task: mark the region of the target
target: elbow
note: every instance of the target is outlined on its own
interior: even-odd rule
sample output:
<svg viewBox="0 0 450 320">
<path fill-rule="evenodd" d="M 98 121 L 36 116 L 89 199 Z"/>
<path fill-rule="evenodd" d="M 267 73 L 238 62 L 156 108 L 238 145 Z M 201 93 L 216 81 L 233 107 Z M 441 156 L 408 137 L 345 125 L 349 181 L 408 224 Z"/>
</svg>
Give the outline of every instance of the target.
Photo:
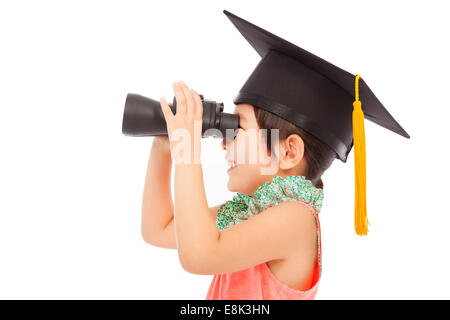
<svg viewBox="0 0 450 320">
<path fill-rule="evenodd" d="M 153 228 L 147 219 L 144 219 L 144 213 L 142 216 L 141 225 L 140 230 L 141 228 L 141 237 L 144 242 L 148 244 L 155 245 L 156 245 L 159 235 L 157 231 Z"/>
<path fill-rule="evenodd" d="M 148 244 L 152 244 L 152 241 L 151 240 L 145 233 L 141 232 L 141 236 L 143 241 Z"/>
<path fill-rule="evenodd" d="M 149 231 L 142 227 L 141 230 L 141 237 L 144 242 L 148 244 L 155 245 L 154 237 Z"/>
<path fill-rule="evenodd" d="M 209 265 L 207 255 L 203 253 L 196 253 L 191 250 L 191 251 L 186 252 L 180 249 L 178 251 L 179 260 L 181 265 L 184 270 L 190 273 L 198 275 L 210 275 L 209 269 Z"/>
<path fill-rule="evenodd" d="M 149 244 L 153 244 L 155 237 L 155 229 L 151 227 L 150 215 L 151 213 L 151 208 L 143 202 L 141 210 L 141 222 L 140 226 L 141 232 L 141 237 L 144 242 Z"/>
</svg>

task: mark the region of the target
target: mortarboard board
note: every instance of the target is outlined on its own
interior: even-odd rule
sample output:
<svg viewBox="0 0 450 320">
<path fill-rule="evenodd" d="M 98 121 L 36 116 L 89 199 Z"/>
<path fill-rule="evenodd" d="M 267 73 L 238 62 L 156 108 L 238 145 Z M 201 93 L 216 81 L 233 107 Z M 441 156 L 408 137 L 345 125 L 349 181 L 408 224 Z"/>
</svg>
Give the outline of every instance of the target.
<svg viewBox="0 0 450 320">
<path fill-rule="evenodd" d="M 406 138 L 410 137 L 386 109 L 359 75 L 354 75 L 299 47 L 225 10 L 223 12 L 262 58 L 236 96 L 232 101 L 236 104 L 245 103 L 253 105 L 272 113 L 292 123 L 313 135 L 334 150 L 341 161 L 346 162 L 350 150 L 355 146 L 355 229 L 358 236 L 367 234 L 365 145 L 364 132 L 364 118 L 369 120 Z"/>
</svg>

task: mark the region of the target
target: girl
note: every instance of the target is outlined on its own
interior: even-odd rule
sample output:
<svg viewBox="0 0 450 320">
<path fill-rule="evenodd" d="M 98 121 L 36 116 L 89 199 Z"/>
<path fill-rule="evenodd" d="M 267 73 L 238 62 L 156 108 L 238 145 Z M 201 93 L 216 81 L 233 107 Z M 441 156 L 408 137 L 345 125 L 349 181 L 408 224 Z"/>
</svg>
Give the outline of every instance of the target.
<svg viewBox="0 0 450 320">
<path fill-rule="evenodd" d="M 200 157 L 200 147 L 201 131 L 196 129 L 202 118 L 202 103 L 198 94 L 181 81 L 173 84 L 178 110 L 173 114 L 164 98 L 160 100 L 167 125 L 168 137 L 154 137 L 148 165 L 142 207 L 142 236 L 147 243 L 160 247 L 177 249 L 181 265 L 187 272 L 214 276 L 205 299 L 314 299 L 321 274 L 320 228 L 318 216 L 323 200 L 323 185 L 320 177 L 336 157 L 335 152 L 308 133 L 275 115 L 249 104 L 237 104 L 234 113 L 239 115 L 239 129 L 234 140 L 223 139 L 222 146 L 230 165 L 228 187 L 230 191 L 238 193 L 232 199 L 221 205 L 209 207 L 205 194 Z M 272 169 L 270 174 L 262 174 L 263 170 L 269 168 L 266 159 L 251 160 L 254 150 L 266 150 Z M 175 202 L 173 206 L 171 194 L 171 173 L 172 159 L 175 160 Z M 274 142 L 272 129 L 278 129 L 279 140 Z M 248 132 L 257 132 L 253 140 Z M 262 129 L 268 130 L 266 138 L 262 133 Z M 177 144 L 179 136 L 184 138 Z"/>
<path fill-rule="evenodd" d="M 161 105 L 167 124 L 168 138 L 155 137 L 150 157 L 143 202 L 142 235 L 147 242 L 162 247 L 177 248 L 181 264 L 186 271 L 198 274 L 214 274 L 206 299 L 311 299 L 315 297 L 321 274 L 321 251 L 319 214 L 323 199 L 322 175 L 336 158 L 346 162 L 353 145 L 355 165 L 355 233 L 361 236 L 367 235 L 368 227 L 366 204 L 366 166 L 364 121 L 365 117 L 378 125 L 407 138 L 408 134 L 387 110 L 360 76 L 352 74 L 317 56 L 225 10 L 226 16 L 262 58 L 233 100 L 236 106 L 234 113 L 240 116 L 238 135 L 232 139 L 227 136 L 222 145 L 230 164 L 228 190 L 238 193 L 232 199 L 221 205 L 209 208 L 206 200 L 200 160 L 200 143 L 203 106 L 199 95 L 182 82 L 173 84 L 178 107 L 175 116 L 162 97 Z M 170 184 L 171 155 L 175 161 L 175 207 L 171 203 Z M 262 132 L 268 129 L 266 137 Z M 260 149 L 264 157 L 260 159 Z"/>
</svg>

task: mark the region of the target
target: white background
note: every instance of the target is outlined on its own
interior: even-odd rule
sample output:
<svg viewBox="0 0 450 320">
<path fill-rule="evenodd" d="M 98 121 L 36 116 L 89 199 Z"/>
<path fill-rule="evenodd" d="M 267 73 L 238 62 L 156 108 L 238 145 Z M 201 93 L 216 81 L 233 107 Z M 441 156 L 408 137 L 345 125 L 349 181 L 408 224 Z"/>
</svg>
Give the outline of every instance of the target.
<svg viewBox="0 0 450 320">
<path fill-rule="evenodd" d="M 445 2 L 383 1 L 370 2 L 356 1 L 254 1 L 0 1 L 0 298 L 51 299 L 204 299 L 212 277 L 187 273 L 180 265 L 176 251 L 149 246 L 142 240 L 140 232 L 140 208 L 146 167 L 152 139 L 125 137 L 121 132 L 124 100 L 129 91 L 157 99 L 161 96 L 172 99 L 172 81 L 183 80 L 207 98 L 225 103 L 225 111 L 233 112 L 233 99 L 260 59 L 258 55 L 221 11 L 225 9 L 321 57 L 354 74 L 359 73 L 395 118 L 411 136 L 409 140 L 365 120 L 367 156 L 367 200 L 370 231 L 367 238 L 356 237 L 353 229 L 354 183 L 353 150 L 345 164 L 337 160 L 323 176 L 325 199 L 320 216 L 323 235 L 323 273 L 317 299 L 383 299 L 450 298 L 448 288 L 450 284 L 448 181 L 448 133 L 449 103 L 447 98 L 450 50 L 448 44 L 449 18 Z M 210 206 L 230 200 L 233 194 L 226 189 L 227 167 L 218 139 L 210 138 L 202 140 L 202 159 L 207 196 Z"/>
</svg>

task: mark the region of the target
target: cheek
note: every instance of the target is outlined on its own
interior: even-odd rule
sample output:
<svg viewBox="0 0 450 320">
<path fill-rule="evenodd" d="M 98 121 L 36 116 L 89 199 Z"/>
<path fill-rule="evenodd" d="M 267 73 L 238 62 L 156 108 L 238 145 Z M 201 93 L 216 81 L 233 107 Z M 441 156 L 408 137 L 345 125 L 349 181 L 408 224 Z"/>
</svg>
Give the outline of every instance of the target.
<svg viewBox="0 0 450 320">
<path fill-rule="evenodd" d="M 267 165 L 270 161 L 270 155 L 267 150 L 267 146 L 263 137 L 253 136 L 242 134 L 238 134 L 233 142 L 232 148 L 235 153 L 235 158 L 238 164 L 248 166 L 262 166 Z"/>
<path fill-rule="evenodd" d="M 243 165 L 249 164 L 251 159 L 250 155 L 252 154 L 253 150 L 251 149 L 255 148 L 252 146 L 251 139 L 245 134 L 239 133 L 241 134 L 238 134 L 235 140 L 233 146 L 236 157 L 235 155 L 238 164 Z"/>
</svg>

